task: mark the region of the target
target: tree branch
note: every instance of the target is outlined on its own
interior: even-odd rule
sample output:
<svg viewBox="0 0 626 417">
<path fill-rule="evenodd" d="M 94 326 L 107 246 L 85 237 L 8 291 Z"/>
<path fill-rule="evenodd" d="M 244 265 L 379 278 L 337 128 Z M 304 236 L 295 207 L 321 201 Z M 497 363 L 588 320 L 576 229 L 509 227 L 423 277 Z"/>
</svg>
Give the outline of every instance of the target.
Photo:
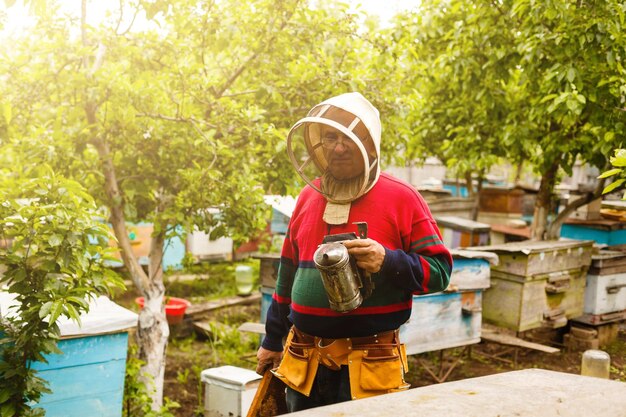
<svg viewBox="0 0 626 417">
<path fill-rule="evenodd" d="M 120 14 L 116 26 L 113 32 L 119 36 L 122 36 L 129 32 L 132 27 L 133 26 L 139 11 L 139 7 L 136 7 L 132 18 L 131 21 L 126 29 L 122 32 L 118 33 L 118 31 L 121 25 L 123 18 L 123 10 L 124 4 L 123 0 L 119 0 L 119 6 Z"/>
<path fill-rule="evenodd" d="M 277 31 L 267 40 L 260 44 L 264 45 L 259 48 L 241 64 L 219 89 L 211 88 L 213 94 L 216 99 L 223 97 L 225 92 L 239 77 L 258 56 L 271 45 L 272 45 L 277 33 L 283 30 L 293 15 L 293 11 L 292 10 L 281 23 Z M 298 2 L 294 7 L 294 9 L 298 7 Z"/>
<path fill-rule="evenodd" d="M 598 198 L 601 198 L 606 178 L 601 178 L 594 191 L 586 193 L 578 199 L 568 204 L 558 215 L 549 227 L 548 230 L 548 239 L 558 239 L 562 225 L 575 210 L 590 203 Z"/>
<path fill-rule="evenodd" d="M 208 127 L 217 129 L 216 125 L 209 123 L 205 121 L 196 119 L 192 117 L 187 117 L 189 118 L 182 117 L 168 116 L 160 114 L 138 113 L 134 116 L 141 117 L 157 119 L 181 123 L 192 123 L 202 124 Z"/>
</svg>

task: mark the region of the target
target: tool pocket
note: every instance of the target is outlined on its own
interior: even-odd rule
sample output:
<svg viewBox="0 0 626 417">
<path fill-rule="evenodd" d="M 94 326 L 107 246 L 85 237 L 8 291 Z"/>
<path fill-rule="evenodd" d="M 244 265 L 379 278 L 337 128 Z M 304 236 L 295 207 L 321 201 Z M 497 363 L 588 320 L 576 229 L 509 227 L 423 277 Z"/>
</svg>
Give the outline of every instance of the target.
<svg viewBox="0 0 626 417">
<path fill-rule="evenodd" d="M 360 385 L 363 390 L 383 391 L 397 389 L 404 385 L 402 365 L 401 359 L 399 355 L 383 356 L 373 356 L 368 352 L 362 359 L 360 373 Z"/>
<path fill-rule="evenodd" d="M 287 349 L 279 366 L 276 372 L 283 376 L 292 384 L 296 387 L 301 386 L 305 381 L 307 377 L 309 364 L 309 350 L 301 347 L 294 347 L 290 345 Z"/>
</svg>

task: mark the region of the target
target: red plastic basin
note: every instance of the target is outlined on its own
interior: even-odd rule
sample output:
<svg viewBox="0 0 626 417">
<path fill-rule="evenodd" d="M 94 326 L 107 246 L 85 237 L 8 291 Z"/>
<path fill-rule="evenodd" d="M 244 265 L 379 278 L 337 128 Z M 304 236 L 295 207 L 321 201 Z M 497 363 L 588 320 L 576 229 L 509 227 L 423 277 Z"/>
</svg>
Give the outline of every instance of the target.
<svg viewBox="0 0 626 417">
<path fill-rule="evenodd" d="M 173 297 L 166 297 L 167 303 L 165 307 L 166 317 L 169 324 L 177 324 L 182 322 L 185 312 L 187 307 L 191 305 L 189 301 L 181 298 Z M 135 300 L 136 304 L 138 304 L 141 309 L 144 305 L 144 297 L 137 297 Z"/>
</svg>

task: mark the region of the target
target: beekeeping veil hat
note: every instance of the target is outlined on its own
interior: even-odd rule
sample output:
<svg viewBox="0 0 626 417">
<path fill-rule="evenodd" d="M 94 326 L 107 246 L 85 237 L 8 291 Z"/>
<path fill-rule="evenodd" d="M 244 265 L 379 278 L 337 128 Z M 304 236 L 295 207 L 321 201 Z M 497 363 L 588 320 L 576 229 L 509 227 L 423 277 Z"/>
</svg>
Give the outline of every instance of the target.
<svg viewBox="0 0 626 417">
<path fill-rule="evenodd" d="M 305 117 L 294 124 L 289 133 L 287 141 L 289 155 L 292 163 L 301 177 L 312 187 L 327 198 L 327 204 L 323 219 L 330 224 L 347 224 L 351 202 L 368 192 L 377 181 L 380 173 L 379 159 L 381 134 L 381 125 L 378 111 L 367 99 L 357 92 L 352 92 L 333 97 L 313 107 Z M 336 129 L 351 141 L 350 153 L 356 165 L 364 167 L 352 178 L 335 178 L 331 173 L 330 165 L 333 164 L 333 150 L 323 147 L 323 133 L 330 128 Z M 319 183 L 314 180 L 319 177 L 321 179 Z"/>
</svg>

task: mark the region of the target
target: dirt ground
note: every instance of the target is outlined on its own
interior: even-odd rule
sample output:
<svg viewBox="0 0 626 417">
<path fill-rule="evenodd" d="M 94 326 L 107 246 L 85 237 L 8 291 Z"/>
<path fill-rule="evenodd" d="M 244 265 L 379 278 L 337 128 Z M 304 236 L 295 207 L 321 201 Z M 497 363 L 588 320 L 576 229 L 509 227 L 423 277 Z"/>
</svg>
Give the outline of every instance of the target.
<svg viewBox="0 0 626 417">
<path fill-rule="evenodd" d="M 407 380 L 413 388 L 444 382 L 482 376 L 519 369 L 536 368 L 579 374 L 583 350 L 566 348 L 563 344 L 564 335 L 568 332 L 567 328 L 531 331 L 520 335 L 526 339 L 559 348 L 560 352 L 551 354 L 524 348 L 515 348 L 485 341 L 468 346 L 410 356 Z M 172 341 L 168 349 L 166 373 L 165 396 L 179 403 L 180 407 L 173 413 L 177 416 L 202 416 L 204 388 L 199 379 L 201 370 L 228 364 L 254 369 L 255 364 L 254 355 L 259 335 L 239 334 L 245 345 L 227 353 L 217 336 L 210 337 L 194 330 L 189 321 L 172 329 Z M 601 348 L 611 355 L 611 379 L 626 381 L 626 326 L 622 324 L 616 340 Z M 225 308 L 205 317 L 205 321 L 226 322 L 231 330 L 245 321 L 258 321 L 260 305 Z"/>
</svg>

